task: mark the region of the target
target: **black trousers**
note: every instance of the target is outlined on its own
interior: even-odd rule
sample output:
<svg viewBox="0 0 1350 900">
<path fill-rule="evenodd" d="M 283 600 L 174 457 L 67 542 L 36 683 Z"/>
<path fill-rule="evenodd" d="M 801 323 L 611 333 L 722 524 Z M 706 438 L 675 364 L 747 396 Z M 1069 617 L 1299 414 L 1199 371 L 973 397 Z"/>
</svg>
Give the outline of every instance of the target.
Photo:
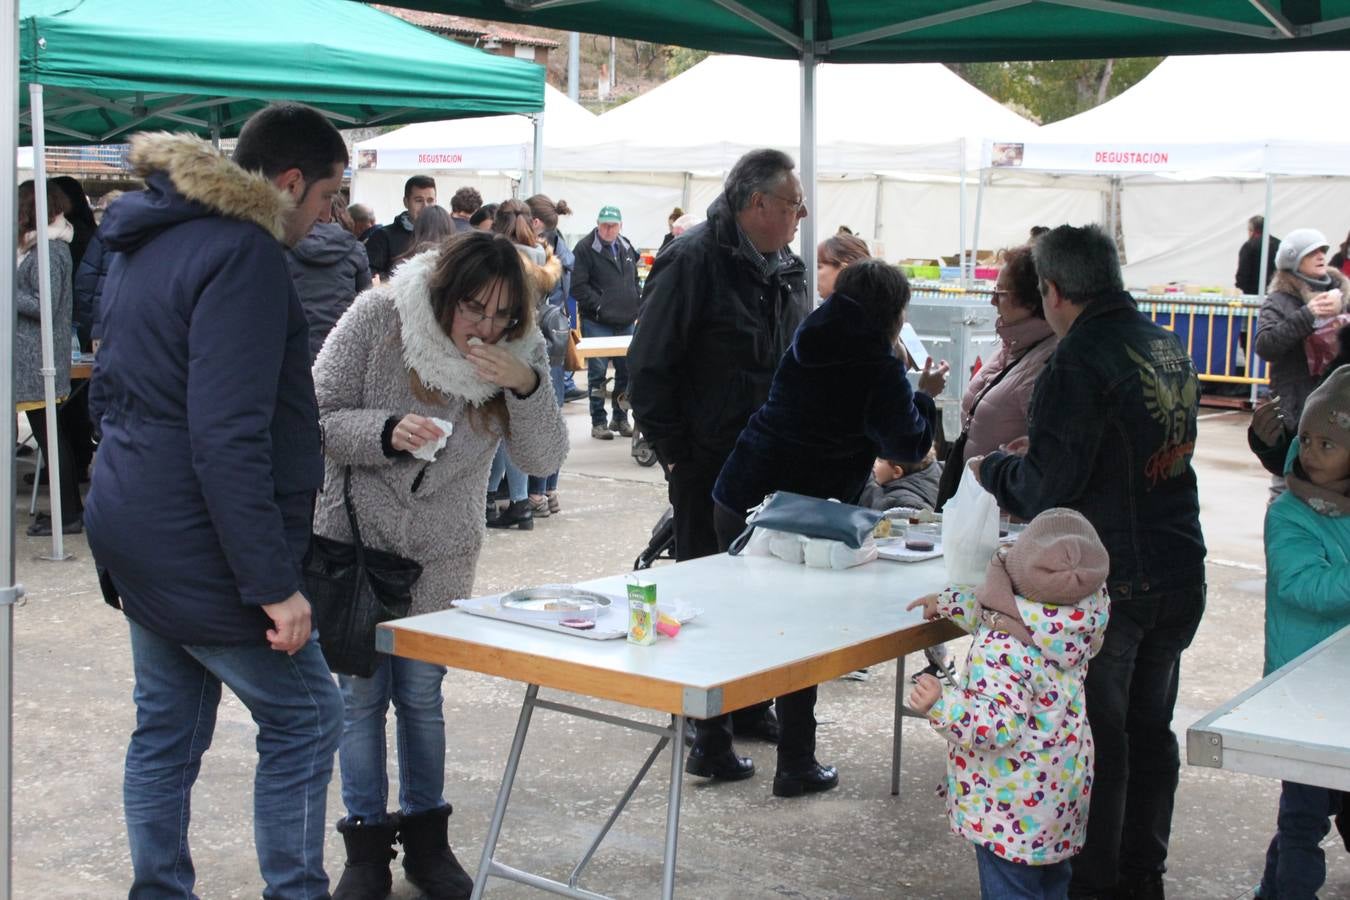
<svg viewBox="0 0 1350 900">
<path fill-rule="evenodd" d="M 64 522 L 74 521 L 81 517 L 83 511 L 74 449 L 71 445 L 62 422 L 60 407 L 58 407 L 57 416 L 56 441 L 59 457 L 62 516 Z M 30 427 L 42 453 L 44 467 L 51 464 L 50 442 L 47 432 L 45 407 L 26 411 Z"/>
<path fill-rule="evenodd" d="M 744 528 L 744 512 L 737 513 L 714 503 L 711 493 L 719 470 L 686 464 L 677 466 L 670 476 L 669 495 L 675 511 L 676 558 L 681 561 L 726 551 Z M 816 720 L 814 716 L 817 688 L 813 686 L 776 699 L 780 730 L 778 765 L 779 771 L 799 771 L 814 763 Z M 744 725 L 763 716 L 770 704 L 763 702 L 729 714 L 696 721 L 697 743 L 703 753 L 711 755 L 730 751 L 737 720 Z"/>
</svg>

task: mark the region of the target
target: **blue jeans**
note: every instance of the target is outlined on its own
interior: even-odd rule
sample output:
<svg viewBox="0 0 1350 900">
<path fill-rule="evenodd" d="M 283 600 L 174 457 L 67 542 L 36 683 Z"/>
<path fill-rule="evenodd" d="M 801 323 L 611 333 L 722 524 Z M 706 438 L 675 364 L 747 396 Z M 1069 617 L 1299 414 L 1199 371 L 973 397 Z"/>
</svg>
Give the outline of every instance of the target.
<svg viewBox="0 0 1350 900">
<path fill-rule="evenodd" d="M 558 480 L 558 471 L 544 478 L 532 475 L 528 476 L 528 492 L 532 495 L 541 495 L 556 489 Z M 550 366 L 550 373 L 551 382 L 555 397 L 559 408 L 563 407 L 565 390 L 564 373 L 561 366 Z"/>
<path fill-rule="evenodd" d="M 1319 845 L 1330 829 L 1330 820 L 1344 808 L 1344 794 L 1339 791 L 1284 781 L 1279 802 L 1277 831 L 1268 848 L 1259 896 L 1264 900 L 1314 900 L 1326 877 L 1325 853 Z"/>
<path fill-rule="evenodd" d="M 399 810 L 408 815 L 444 807 L 445 732 L 441 687 L 446 668 L 421 661 L 386 656 L 371 678 L 339 676 L 344 706 L 343 728 L 339 752 L 343 801 L 349 816 L 375 825 L 386 820 L 388 793 L 385 720 L 391 699 L 397 716 L 396 742 L 400 784 Z"/>
<path fill-rule="evenodd" d="M 628 390 L 628 369 L 626 357 L 591 357 L 587 361 L 588 392 L 592 424 L 605 425 L 604 385 L 609 364 L 614 363 L 615 380 L 611 405 L 613 419 L 626 422 L 627 415 L 619 406 L 617 397 Z M 581 328 L 583 337 L 608 337 L 634 334 L 635 325 L 631 324 L 624 326 L 614 326 L 600 323 L 583 316 Z"/>
<path fill-rule="evenodd" d="M 315 637 L 293 656 L 273 650 L 265 644 L 210 646 L 177 644 L 131 621 L 130 629 L 137 722 L 125 760 L 124 804 L 134 877 L 130 900 L 194 897 L 195 872 L 188 845 L 192 787 L 199 773 L 202 756 L 211 743 L 222 684 L 227 685 L 249 710 L 258 728 L 258 761 L 254 782 L 254 838 L 266 898 L 328 898 L 328 879 L 323 867 L 327 791 L 342 719 L 341 699 Z"/>
<path fill-rule="evenodd" d="M 487 488 L 490 491 L 495 490 L 505 474 L 508 486 L 509 499 L 513 502 L 525 500 L 527 496 L 528 476 L 520 469 L 511 462 L 504 443 L 499 443 L 493 461 Z"/>
<path fill-rule="evenodd" d="M 1010 862 L 984 847 L 975 846 L 981 890 L 981 900 L 1062 900 L 1068 896 L 1067 891 L 1071 873 L 1071 865 L 1068 860 L 1041 866 L 1024 865 Z"/>
<path fill-rule="evenodd" d="M 1132 596 L 1112 587 L 1112 610 L 1101 651 L 1091 661 L 1086 678 L 1086 702 L 1096 753 L 1086 841 L 1074 864 L 1074 893 L 1111 893 L 1118 881 L 1128 884 L 1165 872 L 1174 800 L 1180 769 L 1179 745 L 1170 725 L 1177 696 L 1181 653 L 1191 644 L 1205 607 L 1205 585 L 1200 584 Z"/>
</svg>

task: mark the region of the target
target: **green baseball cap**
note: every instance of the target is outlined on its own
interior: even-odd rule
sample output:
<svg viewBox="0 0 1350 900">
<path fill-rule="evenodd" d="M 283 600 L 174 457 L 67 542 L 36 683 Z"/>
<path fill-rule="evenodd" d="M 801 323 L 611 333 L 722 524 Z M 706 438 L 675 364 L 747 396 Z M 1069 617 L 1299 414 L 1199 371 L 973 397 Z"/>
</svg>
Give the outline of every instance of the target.
<svg viewBox="0 0 1350 900">
<path fill-rule="evenodd" d="M 597 217 L 597 223 L 622 223 L 622 218 L 621 213 L 618 207 L 610 205 L 601 208 Z"/>
</svg>

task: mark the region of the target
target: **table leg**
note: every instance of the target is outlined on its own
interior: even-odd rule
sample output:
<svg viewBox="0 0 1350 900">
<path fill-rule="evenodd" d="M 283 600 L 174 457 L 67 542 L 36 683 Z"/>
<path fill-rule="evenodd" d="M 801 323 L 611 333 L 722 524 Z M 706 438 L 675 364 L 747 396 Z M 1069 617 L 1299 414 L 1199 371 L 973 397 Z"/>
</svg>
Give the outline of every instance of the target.
<svg viewBox="0 0 1350 900">
<path fill-rule="evenodd" d="M 567 883 L 569 887 L 576 888 L 583 869 L 589 863 L 636 790 L 668 742 L 668 738 L 663 737 L 657 743 L 623 794 L 608 818 L 570 875 Z"/>
<path fill-rule="evenodd" d="M 492 869 L 494 853 L 520 759 L 538 691 L 538 685 L 530 684 L 527 688 L 502 781 L 497 797 L 471 895 L 471 900 L 479 900 L 482 896 Z"/>
<path fill-rule="evenodd" d="M 902 747 L 902 728 L 904 715 L 903 694 L 905 683 L 905 659 L 902 655 L 897 658 L 896 664 L 896 683 L 894 707 L 893 741 L 891 775 L 891 793 L 894 797 L 900 793 L 900 774 Z"/>
<path fill-rule="evenodd" d="M 673 900 L 678 831 L 682 781 L 685 733 L 685 715 L 676 715 L 673 719 L 673 734 L 671 742 L 671 779 L 668 803 L 668 809 L 662 890 L 662 900 Z"/>
</svg>

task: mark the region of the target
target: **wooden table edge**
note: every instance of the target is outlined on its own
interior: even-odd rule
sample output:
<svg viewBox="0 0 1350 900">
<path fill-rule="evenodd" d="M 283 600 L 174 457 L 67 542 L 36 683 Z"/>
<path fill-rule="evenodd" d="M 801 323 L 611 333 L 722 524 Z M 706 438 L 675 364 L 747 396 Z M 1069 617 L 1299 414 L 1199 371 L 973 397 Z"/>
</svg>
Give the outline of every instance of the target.
<svg viewBox="0 0 1350 900">
<path fill-rule="evenodd" d="M 462 639 L 398 628 L 392 622 L 380 625 L 389 643 L 381 648 L 395 655 L 596 698 L 677 715 L 706 718 L 819 684 L 860 668 L 884 662 L 965 634 L 950 620 L 938 620 L 883 635 L 813 658 L 792 662 L 739 679 L 702 688 L 690 688 L 679 682 L 631 673 L 617 679 L 612 669 L 535 654 L 508 650 Z"/>
</svg>

